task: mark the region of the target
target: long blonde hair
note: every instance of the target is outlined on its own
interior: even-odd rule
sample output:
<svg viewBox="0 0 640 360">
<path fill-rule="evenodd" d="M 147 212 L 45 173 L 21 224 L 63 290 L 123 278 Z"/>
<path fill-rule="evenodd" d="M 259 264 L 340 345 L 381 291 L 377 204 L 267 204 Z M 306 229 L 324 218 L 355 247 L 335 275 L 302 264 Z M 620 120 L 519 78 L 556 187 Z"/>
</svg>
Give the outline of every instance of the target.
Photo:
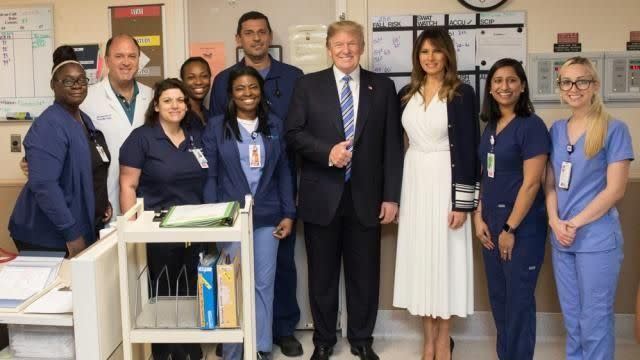
<svg viewBox="0 0 640 360">
<path fill-rule="evenodd" d="M 420 63 L 420 52 L 424 42 L 428 40 L 434 47 L 440 50 L 444 54 L 446 59 L 444 81 L 438 93 L 438 98 L 451 101 L 456 94 L 456 90 L 461 83 L 457 73 L 457 65 L 456 54 L 452 39 L 444 28 L 427 28 L 422 33 L 415 41 L 412 53 L 412 72 L 408 91 L 401 99 L 402 104 L 406 104 L 416 92 L 422 94 L 422 87 L 426 82 L 427 75 Z"/>
<path fill-rule="evenodd" d="M 603 148 L 608 128 L 608 124 L 611 117 L 605 108 L 602 100 L 598 92 L 594 92 L 589 109 L 586 116 L 587 122 L 584 151 L 587 158 L 591 158 Z M 577 56 L 569 59 L 561 66 L 559 73 L 571 65 L 581 65 L 585 67 L 592 77 L 595 84 L 600 85 L 600 78 L 592 62 L 588 59 L 583 57 Z"/>
</svg>

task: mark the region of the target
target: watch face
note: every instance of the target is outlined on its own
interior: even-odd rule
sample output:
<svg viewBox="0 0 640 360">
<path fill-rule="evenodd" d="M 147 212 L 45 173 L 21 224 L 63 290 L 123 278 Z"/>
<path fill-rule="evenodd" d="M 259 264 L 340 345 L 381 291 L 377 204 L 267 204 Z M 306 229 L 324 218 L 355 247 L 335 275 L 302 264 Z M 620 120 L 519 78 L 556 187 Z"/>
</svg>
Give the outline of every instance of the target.
<svg viewBox="0 0 640 360">
<path fill-rule="evenodd" d="M 492 10 L 504 4 L 508 0 L 458 0 L 462 5 L 470 9 L 477 11 L 487 11 Z"/>
</svg>

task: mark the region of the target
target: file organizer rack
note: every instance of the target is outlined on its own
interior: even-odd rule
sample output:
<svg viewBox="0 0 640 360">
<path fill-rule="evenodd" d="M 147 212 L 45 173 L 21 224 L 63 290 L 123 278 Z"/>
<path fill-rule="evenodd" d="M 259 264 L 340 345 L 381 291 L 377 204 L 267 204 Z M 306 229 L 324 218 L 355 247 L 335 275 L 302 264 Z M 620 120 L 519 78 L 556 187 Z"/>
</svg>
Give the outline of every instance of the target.
<svg viewBox="0 0 640 360">
<path fill-rule="evenodd" d="M 133 344 L 156 343 L 239 343 L 244 341 L 244 360 L 256 360 L 255 302 L 253 249 L 252 196 L 245 196 L 245 204 L 232 227 L 208 228 L 160 228 L 158 222 L 152 222 L 154 212 L 144 211 L 143 200 L 137 199 L 136 205 L 117 219 L 119 266 L 123 347 L 124 360 L 133 360 Z M 242 277 L 242 317 L 240 329 L 224 329 L 206 330 L 183 328 L 137 328 L 136 323 L 146 317 L 145 308 L 136 315 L 136 303 L 138 297 L 143 301 L 148 298 L 148 283 L 137 285 L 139 276 L 146 266 L 146 251 L 136 254 L 136 248 L 144 249 L 137 244 L 189 242 L 237 242 L 240 241 L 240 257 Z M 131 293 L 139 290 L 140 296 Z M 157 316 L 164 316 L 161 311 Z"/>
</svg>

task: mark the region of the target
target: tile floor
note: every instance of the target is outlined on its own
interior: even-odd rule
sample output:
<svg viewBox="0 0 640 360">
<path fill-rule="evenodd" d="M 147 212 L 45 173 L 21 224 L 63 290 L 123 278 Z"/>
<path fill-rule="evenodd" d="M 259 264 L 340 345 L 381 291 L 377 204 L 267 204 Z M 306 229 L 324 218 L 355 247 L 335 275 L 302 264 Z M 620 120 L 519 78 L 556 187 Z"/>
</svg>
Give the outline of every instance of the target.
<svg viewBox="0 0 640 360">
<path fill-rule="evenodd" d="M 403 339 L 377 337 L 374 344 L 374 348 L 382 360 L 420 360 L 421 340 L 414 338 Z M 495 338 L 488 337 L 484 338 L 457 338 L 453 358 L 457 360 L 496 360 L 495 349 Z M 564 340 L 560 338 L 539 338 L 536 347 L 535 360 L 564 360 Z M 312 331 L 298 331 L 297 336 L 302 343 L 305 352 L 303 356 L 293 358 L 289 358 L 281 354 L 278 347 L 274 346 L 273 360 L 302 359 L 309 359 L 313 351 L 312 336 Z M 627 341 L 619 341 L 616 347 L 616 360 L 640 360 L 640 345 Z M 351 354 L 347 340 L 339 337 L 338 343 L 334 349 L 332 360 L 358 360 Z M 211 351 L 206 360 L 214 360 L 218 359 Z"/>
</svg>

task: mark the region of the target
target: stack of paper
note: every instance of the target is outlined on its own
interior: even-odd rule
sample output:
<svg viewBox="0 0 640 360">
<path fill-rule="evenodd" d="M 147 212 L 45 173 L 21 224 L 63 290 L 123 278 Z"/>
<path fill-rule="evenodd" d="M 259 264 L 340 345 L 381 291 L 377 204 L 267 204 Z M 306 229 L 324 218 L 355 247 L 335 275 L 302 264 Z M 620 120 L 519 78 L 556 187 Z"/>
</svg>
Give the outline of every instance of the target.
<svg viewBox="0 0 640 360">
<path fill-rule="evenodd" d="M 73 308 L 72 293 L 71 289 L 64 284 L 60 284 L 37 299 L 23 310 L 24 313 L 49 313 L 53 314 L 62 313 L 73 313 Z"/>
<path fill-rule="evenodd" d="M 58 271 L 63 259 L 64 252 L 21 252 L 19 256 L 1 269 L 0 270 L 0 311 L 14 311 L 29 298 L 43 290 L 57 278 Z"/>
<path fill-rule="evenodd" d="M 207 204 L 197 205 L 184 205 L 171 207 L 168 213 L 160 225 L 160 227 L 209 227 L 232 226 L 239 212 L 239 202 L 228 202 L 226 203 Z"/>
<path fill-rule="evenodd" d="M 14 359 L 75 359 L 75 345 L 73 327 L 44 326 L 34 325 L 22 325 L 8 324 L 9 340 L 9 347 Z"/>
</svg>

